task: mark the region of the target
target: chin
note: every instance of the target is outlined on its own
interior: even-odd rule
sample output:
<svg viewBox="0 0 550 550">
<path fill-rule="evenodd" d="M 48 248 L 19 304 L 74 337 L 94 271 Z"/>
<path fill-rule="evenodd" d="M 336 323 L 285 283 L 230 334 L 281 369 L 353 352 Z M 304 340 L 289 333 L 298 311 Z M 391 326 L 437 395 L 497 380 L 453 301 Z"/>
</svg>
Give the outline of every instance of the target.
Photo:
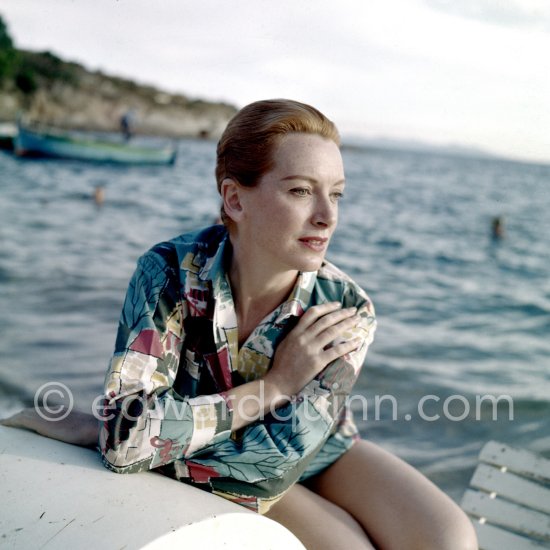
<svg viewBox="0 0 550 550">
<path fill-rule="evenodd" d="M 286 251 L 286 253 L 279 251 L 277 262 L 284 270 L 289 269 L 304 272 L 312 272 L 320 269 L 325 259 L 325 253 L 315 253 L 297 249 Z"/>
<path fill-rule="evenodd" d="M 311 272 L 316 271 L 320 269 L 322 265 L 324 260 L 324 256 L 318 258 L 304 259 L 299 260 L 295 263 L 295 267 L 298 271 L 307 272 Z"/>
</svg>

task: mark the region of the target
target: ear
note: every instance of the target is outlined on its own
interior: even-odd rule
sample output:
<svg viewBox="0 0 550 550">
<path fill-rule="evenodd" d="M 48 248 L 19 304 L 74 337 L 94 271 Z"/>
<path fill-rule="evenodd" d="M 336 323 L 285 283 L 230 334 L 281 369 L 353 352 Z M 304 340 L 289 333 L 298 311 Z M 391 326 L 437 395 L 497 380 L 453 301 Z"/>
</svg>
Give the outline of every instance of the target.
<svg viewBox="0 0 550 550">
<path fill-rule="evenodd" d="M 243 208 L 241 200 L 241 187 L 236 181 L 230 178 L 225 178 L 222 182 L 220 191 L 225 213 L 232 221 L 236 222 L 240 221 L 243 212 Z"/>
</svg>

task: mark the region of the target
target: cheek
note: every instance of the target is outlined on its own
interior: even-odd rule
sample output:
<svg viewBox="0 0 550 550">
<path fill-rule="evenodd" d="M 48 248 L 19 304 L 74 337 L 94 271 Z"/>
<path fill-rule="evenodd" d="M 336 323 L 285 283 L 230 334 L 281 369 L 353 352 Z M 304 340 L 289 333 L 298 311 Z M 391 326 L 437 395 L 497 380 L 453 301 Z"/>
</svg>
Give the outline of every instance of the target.
<svg viewBox="0 0 550 550">
<path fill-rule="evenodd" d="M 261 197 L 261 200 L 257 201 L 253 209 L 253 214 L 255 222 L 255 229 L 260 232 L 276 233 L 280 235 L 283 233 L 289 233 L 301 230 L 304 224 L 310 214 L 311 206 L 306 200 L 301 201 L 287 195 L 276 193 L 269 193 Z"/>
<path fill-rule="evenodd" d="M 265 221 L 274 221 L 280 224 L 285 220 L 285 224 L 289 224 L 303 216 L 303 212 L 304 208 L 292 201 L 286 200 L 283 198 L 275 196 L 271 198 L 263 210 L 263 214 L 271 219 Z"/>
</svg>

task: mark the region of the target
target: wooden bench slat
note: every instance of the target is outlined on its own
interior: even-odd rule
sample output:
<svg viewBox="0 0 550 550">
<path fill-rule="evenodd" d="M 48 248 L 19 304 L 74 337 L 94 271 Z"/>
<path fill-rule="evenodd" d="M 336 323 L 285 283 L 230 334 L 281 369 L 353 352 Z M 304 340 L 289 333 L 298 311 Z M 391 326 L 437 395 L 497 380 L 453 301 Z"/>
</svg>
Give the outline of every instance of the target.
<svg viewBox="0 0 550 550">
<path fill-rule="evenodd" d="M 480 461 L 500 466 L 504 466 L 513 471 L 520 474 L 532 476 L 542 480 L 550 480 L 550 460 L 523 449 L 519 449 L 494 441 L 489 441 L 482 449 L 479 456 Z"/>
<path fill-rule="evenodd" d="M 520 536 L 516 535 L 494 526 L 486 524 L 481 524 L 478 522 L 474 522 L 474 526 L 477 534 L 480 550 L 497 550 L 510 549 L 517 550 L 540 550 L 547 547 Z"/>
<path fill-rule="evenodd" d="M 488 492 L 493 492 L 512 501 L 545 513 L 550 514 L 550 490 L 544 487 L 540 484 L 521 477 L 513 473 L 500 471 L 499 469 L 485 464 L 480 464 L 476 470 L 471 481 L 471 486 Z"/>
<path fill-rule="evenodd" d="M 514 530 L 532 537 L 544 540 L 550 541 L 550 516 L 498 498 L 491 498 L 488 494 L 470 490 L 467 490 L 464 496 L 461 505 L 463 510 L 469 514 L 479 517 L 485 518 L 487 522 Z"/>
</svg>

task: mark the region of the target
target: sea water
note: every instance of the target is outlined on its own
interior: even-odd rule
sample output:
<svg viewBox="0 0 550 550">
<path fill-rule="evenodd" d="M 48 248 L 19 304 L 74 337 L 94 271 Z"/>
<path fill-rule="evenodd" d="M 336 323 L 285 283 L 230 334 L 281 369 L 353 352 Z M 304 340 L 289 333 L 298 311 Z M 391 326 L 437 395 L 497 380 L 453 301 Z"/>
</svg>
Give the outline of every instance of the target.
<svg viewBox="0 0 550 550">
<path fill-rule="evenodd" d="M 343 149 L 347 183 L 338 226 L 327 257 L 352 276 L 369 293 L 377 309 L 378 330 L 350 402 L 361 434 L 417 466 L 457 501 L 467 485 L 483 442 L 494 439 L 550 455 L 550 167 L 493 159 L 463 158 L 433 154 L 365 149 Z M 182 140 L 175 167 L 125 167 L 52 160 L 22 160 L 0 152 L 0 417 L 32 405 L 36 391 L 46 384 L 63 383 L 73 395 L 75 406 L 85 411 L 100 392 L 114 342 L 120 308 L 138 256 L 154 244 L 213 222 L 220 206 L 214 179 L 215 144 L 208 141 Z M 501 215 L 506 230 L 503 238 L 496 240 L 491 237 L 491 219 Z M 93 199 L 95 188 L 104 188 L 105 203 L 97 205 Z"/>
</svg>

